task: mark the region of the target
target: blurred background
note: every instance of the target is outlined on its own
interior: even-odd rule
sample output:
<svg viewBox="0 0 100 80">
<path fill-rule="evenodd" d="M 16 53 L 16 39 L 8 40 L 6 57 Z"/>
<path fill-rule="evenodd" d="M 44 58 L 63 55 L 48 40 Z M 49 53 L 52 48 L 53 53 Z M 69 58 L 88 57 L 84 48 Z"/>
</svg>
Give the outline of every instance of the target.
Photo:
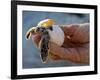
<svg viewBox="0 0 100 80">
<path fill-rule="evenodd" d="M 89 14 L 77 13 L 69 13 L 53 12 L 48 12 L 32 11 L 23 11 L 22 18 L 23 22 L 22 20 L 23 23 L 22 24 L 23 27 L 22 32 L 22 52 L 23 50 L 22 55 L 22 64 L 24 69 L 31 68 L 39 68 L 54 67 L 63 67 L 67 66 L 65 67 L 70 66 L 85 66 L 89 64 L 79 64 L 73 63 L 69 61 L 59 60 L 55 61 L 49 60 L 48 63 L 44 64 L 41 62 L 40 53 L 38 49 L 36 48 L 31 39 L 30 40 L 26 40 L 25 37 L 25 35 L 29 28 L 31 28 L 33 26 L 35 27 L 38 23 L 40 21 L 44 19 L 51 18 L 55 20 L 57 22 L 54 24 L 61 25 L 71 24 L 84 23 L 89 23 Z"/>
</svg>

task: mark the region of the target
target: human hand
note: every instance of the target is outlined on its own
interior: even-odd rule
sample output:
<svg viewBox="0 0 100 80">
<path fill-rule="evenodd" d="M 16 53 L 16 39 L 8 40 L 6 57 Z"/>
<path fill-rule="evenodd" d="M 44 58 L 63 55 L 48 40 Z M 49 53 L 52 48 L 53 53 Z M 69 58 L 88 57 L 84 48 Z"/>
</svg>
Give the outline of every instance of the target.
<svg viewBox="0 0 100 80">
<path fill-rule="evenodd" d="M 72 24 L 74 25 L 66 25 L 62 27 L 63 32 L 64 30 L 65 36 L 65 40 L 63 45 L 61 46 L 56 45 L 55 43 L 51 42 L 49 44 L 50 58 L 54 60 L 67 60 L 77 63 L 89 63 L 89 24 L 87 25 L 88 24 L 78 25 Z M 32 35 L 32 41 L 36 43 L 37 47 L 39 47 L 39 43 L 41 38 L 41 35 L 37 33 L 37 34 Z"/>
</svg>

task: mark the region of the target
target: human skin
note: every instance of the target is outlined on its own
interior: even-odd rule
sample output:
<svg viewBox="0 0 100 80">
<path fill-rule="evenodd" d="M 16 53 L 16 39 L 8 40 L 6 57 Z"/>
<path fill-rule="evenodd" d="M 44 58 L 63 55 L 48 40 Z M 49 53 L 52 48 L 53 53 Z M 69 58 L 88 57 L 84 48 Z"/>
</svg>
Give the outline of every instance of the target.
<svg viewBox="0 0 100 80">
<path fill-rule="evenodd" d="M 52 42 L 49 42 L 49 50 L 52 54 L 53 55 L 55 56 L 53 57 L 54 56 L 50 56 L 51 59 L 56 60 L 68 60 L 75 63 L 85 63 L 89 64 L 89 24 L 73 24 L 69 25 L 65 25 L 61 26 L 61 28 L 64 32 L 65 36 L 65 38 L 64 42 L 62 46 L 59 46 Z M 36 43 L 34 44 L 38 45 L 36 46 L 39 47 L 39 43 L 41 38 L 41 34 L 37 33 L 35 35 L 35 32 L 32 36 L 32 41 Z"/>
</svg>

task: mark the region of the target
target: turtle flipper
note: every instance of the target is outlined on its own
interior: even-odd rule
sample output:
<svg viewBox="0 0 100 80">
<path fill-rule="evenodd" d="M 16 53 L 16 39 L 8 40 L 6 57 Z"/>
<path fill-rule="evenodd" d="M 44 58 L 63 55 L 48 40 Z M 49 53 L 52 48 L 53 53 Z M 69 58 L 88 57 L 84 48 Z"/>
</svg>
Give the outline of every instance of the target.
<svg viewBox="0 0 100 80">
<path fill-rule="evenodd" d="M 48 48 L 49 39 L 50 39 L 48 34 L 43 34 L 42 36 L 40 45 L 41 57 L 43 63 L 46 63 L 48 59 L 48 55 L 49 51 L 48 52 L 49 46 Z"/>
<path fill-rule="evenodd" d="M 29 40 L 31 36 L 31 32 L 27 32 L 26 35 L 26 39 Z"/>
<path fill-rule="evenodd" d="M 25 36 L 27 40 L 29 40 L 32 34 L 36 32 L 35 31 L 36 27 L 33 27 L 31 28 L 27 31 Z"/>
</svg>

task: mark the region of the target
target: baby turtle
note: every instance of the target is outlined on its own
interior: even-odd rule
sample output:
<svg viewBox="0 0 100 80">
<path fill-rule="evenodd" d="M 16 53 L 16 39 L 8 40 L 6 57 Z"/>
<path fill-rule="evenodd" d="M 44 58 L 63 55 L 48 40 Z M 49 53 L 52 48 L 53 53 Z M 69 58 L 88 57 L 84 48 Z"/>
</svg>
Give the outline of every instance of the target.
<svg viewBox="0 0 100 80">
<path fill-rule="evenodd" d="M 26 34 L 26 39 L 29 40 L 32 34 L 33 36 L 35 32 L 36 33 L 40 33 L 41 35 L 41 39 L 39 43 L 39 47 L 41 54 L 41 59 L 43 63 L 46 63 L 48 59 L 49 55 L 47 54 L 51 54 L 49 52 L 49 48 L 48 44 L 49 46 L 49 41 L 50 41 L 58 45 L 59 46 L 61 46 L 63 44 L 64 40 L 64 33 L 60 27 L 58 26 L 60 25 L 54 25 L 55 21 L 52 19 L 46 19 L 41 21 L 40 21 L 36 27 L 33 27 L 28 30 Z M 59 38 L 58 36 L 59 34 Z"/>
</svg>

